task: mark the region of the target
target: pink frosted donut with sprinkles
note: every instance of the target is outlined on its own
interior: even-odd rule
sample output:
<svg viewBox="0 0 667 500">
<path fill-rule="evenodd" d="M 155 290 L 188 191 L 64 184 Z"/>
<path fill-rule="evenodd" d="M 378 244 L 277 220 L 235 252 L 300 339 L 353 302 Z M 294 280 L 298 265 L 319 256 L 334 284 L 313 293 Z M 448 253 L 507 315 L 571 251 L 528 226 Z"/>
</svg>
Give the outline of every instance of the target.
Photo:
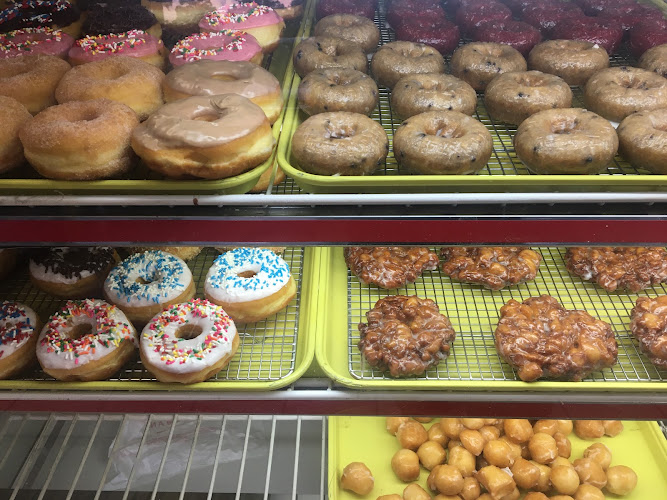
<svg viewBox="0 0 667 500">
<path fill-rule="evenodd" d="M 226 30 L 236 30 L 244 31 L 255 37 L 264 52 L 271 52 L 277 47 L 283 29 L 285 25 L 283 19 L 271 8 L 253 3 L 238 3 L 223 7 L 207 14 L 200 22 L 199 26 L 203 32 L 216 32 Z"/>
<path fill-rule="evenodd" d="M 39 329 L 41 325 L 38 317 L 34 310 L 27 306 L 17 302 L 3 301 L 0 305 L 0 379 L 10 378 L 36 362 L 35 350 Z"/>
<path fill-rule="evenodd" d="M 189 384 L 202 382 L 224 369 L 236 352 L 239 342 L 239 337 L 234 322 L 221 307 L 203 299 L 195 299 L 188 302 L 171 306 L 155 316 L 142 330 L 140 342 L 140 352 L 142 363 L 160 382 Z"/>
<path fill-rule="evenodd" d="M 124 33 L 100 35 L 90 35 L 77 40 L 68 52 L 68 61 L 74 66 L 104 59 L 114 56 L 125 56 L 141 59 L 160 68 L 165 67 L 165 49 L 162 41 L 142 30 L 132 30 Z"/>
<path fill-rule="evenodd" d="M 175 67 L 201 60 L 209 60 L 248 61 L 261 65 L 263 54 L 262 49 L 255 38 L 251 35 L 241 31 L 224 30 L 219 32 L 207 32 L 191 35 L 177 42 L 170 52 L 169 61 Z"/>
<path fill-rule="evenodd" d="M 56 56 L 65 59 L 74 42 L 74 38 L 60 30 L 56 30 L 44 27 L 42 28 L 26 28 L 12 31 L 8 33 L 0 34 L 0 58 L 8 58 L 26 55 L 41 54 Z"/>
<path fill-rule="evenodd" d="M 68 301 L 60 311 L 52 315 L 41 331 L 37 344 L 37 358 L 44 371 L 56 379 L 64 381 L 90 381 L 107 379 L 116 372 L 133 357 L 138 341 L 136 330 L 121 310 L 115 306 L 98 299 L 87 299 L 80 301 Z"/>
</svg>

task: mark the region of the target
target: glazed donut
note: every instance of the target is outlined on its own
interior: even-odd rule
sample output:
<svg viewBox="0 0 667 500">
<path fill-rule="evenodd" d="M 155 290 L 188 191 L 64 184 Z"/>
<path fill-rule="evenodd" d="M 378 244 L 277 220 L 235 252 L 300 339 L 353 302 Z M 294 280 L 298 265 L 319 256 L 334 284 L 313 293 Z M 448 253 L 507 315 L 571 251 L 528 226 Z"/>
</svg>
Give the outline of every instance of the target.
<svg viewBox="0 0 667 500">
<path fill-rule="evenodd" d="M 484 90 L 492 79 L 503 73 L 517 71 L 526 71 L 527 67 L 525 59 L 517 50 L 507 45 L 485 42 L 473 42 L 458 48 L 452 56 L 451 63 L 452 74 L 471 85 L 476 90 Z"/>
<path fill-rule="evenodd" d="M 239 337 L 234 322 L 222 308 L 206 300 L 194 299 L 189 302 L 173 305 L 154 316 L 142 331 L 140 339 L 140 352 L 142 363 L 160 382 L 190 384 L 205 381 L 225 368 L 236 352 L 239 344 Z"/>
<path fill-rule="evenodd" d="M 637 25 L 648 19 L 658 17 L 662 17 L 662 13 L 657 7 L 640 4 L 631 3 L 629 4 L 623 4 L 615 6 L 607 6 L 604 11 L 598 14 L 598 17 L 607 19 L 620 25 L 626 34 Z"/>
<path fill-rule="evenodd" d="M 154 316 L 168 306 L 187 301 L 193 298 L 195 291 L 195 285 L 190 270 L 184 261 L 173 255 L 165 252 L 155 250 L 129 256 L 113 268 L 105 280 L 103 289 L 106 300 L 120 308 L 134 325 L 144 325 Z"/>
<path fill-rule="evenodd" d="M 404 76 L 416 74 L 431 73 L 445 73 L 445 65 L 443 57 L 436 49 L 423 44 L 401 41 L 386 43 L 373 55 L 371 62 L 371 73 L 378 84 L 386 87 L 391 88 Z"/>
<path fill-rule="evenodd" d="M 618 148 L 618 139 L 614 128 L 609 122 L 592 112 L 581 109 L 569 108 L 571 109 L 556 109 L 541 111 L 529 117 L 521 123 L 514 138 L 514 145 L 517 155 L 530 171 L 537 174 L 592 174 L 599 173 L 611 163 Z"/>
<path fill-rule="evenodd" d="M 477 106 L 477 95 L 474 89 L 463 81 L 453 76 L 444 74 L 419 74 L 403 77 L 398 81 L 391 94 L 391 105 L 392 109 L 400 119 L 404 120 L 412 116 L 428 111 L 457 111 L 469 115 L 474 114 Z"/>
<path fill-rule="evenodd" d="M 171 50 L 168 61 L 175 67 L 201 60 L 249 61 L 256 64 L 261 64 L 263 56 L 262 49 L 254 36 L 243 32 L 227 30 L 222 31 L 193 34 L 178 41 Z"/>
<path fill-rule="evenodd" d="M 593 74 L 609 66 L 609 57 L 605 49 L 591 42 L 576 40 L 549 40 L 536 45 L 528 56 L 528 65 L 529 69 L 551 74 L 558 76 L 571 86 L 584 85 Z"/>
<path fill-rule="evenodd" d="M 393 139 L 394 156 L 399 164 L 414 173 L 428 175 L 458 175 L 475 173 L 486 165 L 491 155 L 493 148 L 492 136 L 482 123 L 462 113 L 454 111 L 430 111 L 409 118 L 396 129 Z"/>
<path fill-rule="evenodd" d="M 320 19 L 327 16 L 335 14 L 350 14 L 363 16 L 372 20 L 377 6 L 377 0 L 365 1 L 361 2 L 357 0 L 321 0 L 317 3 L 316 10 L 316 19 Z"/>
<path fill-rule="evenodd" d="M 306 74 L 317 69 L 336 68 L 349 68 L 367 73 L 367 58 L 364 52 L 355 44 L 346 40 L 330 37 L 311 37 L 304 40 L 297 45 L 294 51 L 293 61 L 295 70 L 302 79 Z"/>
<path fill-rule="evenodd" d="M 278 15 L 286 21 L 289 20 L 301 18 L 303 14 L 303 8 L 304 0 L 260 0 L 256 2 L 261 5 L 265 5 L 274 9 Z"/>
<path fill-rule="evenodd" d="M 637 68 L 623 66 L 605 69 L 593 75 L 588 81 L 584 89 L 584 102 L 587 108 L 610 120 L 619 122 L 629 115 L 637 111 L 648 111 L 661 108 L 667 108 L 667 79 L 653 72 Z"/>
<path fill-rule="evenodd" d="M 177 67 L 168 73 L 163 83 L 165 101 L 170 102 L 192 96 L 211 96 L 223 94 L 236 94 L 247 98 L 262 109 L 266 115 L 270 123 L 274 123 L 280 114 L 282 107 L 282 95 L 280 85 L 276 77 L 266 70 L 250 62 L 241 62 L 203 60 Z"/>
<path fill-rule="evenodd" d="M 24 154 L 23 147 L 19 139 L 19 130 L 25 123 L 32 119 L 32 116 L 23 105 L 16 100 L 10 97 L 0 96 L 0 122 L 3 128 L 3 132 L 0 136 L 0 173 L 6 172 L 24 163 L 25 159 Z"/>
<path fill-rule="evenodd" d="M 55 91 L 55 97 L 59 103 L 105 98 L 127 105 L 135 112 L 140 120 L 144 120 L 162 105 L 163 101 L 162 90 L 163 72 L 153 65 L 133 57 L 116 56 L 74 67 L 63 76 Z"/>
<path fill-rule="evenodd" d="M 262 193 L 268 189 L 272 176 L 273 178 L 272 186 L 276 186 L 280 184 L 285 178 L 285 173 L 283 169 L 279 166 L 274 164 L 275 169 L 275 175 L 273 175 L 274 169 L 270 168 L 264 171 L 264 172 L 259 178 L 256 184 L 250 189 L 249 193 Z"/>
<path fill-rule="evenodd" d="M 79 36 L 81 29 L 80 11 L 74 4 L 64 0 L 19 0 L 13 2 L 6 8 L 0 12 L 0 32 L 7 32 L 23 28 L 46 27 L 61 29 L 74 38 Z"/>
<path fill-rule="evenodd" d="M 384 163 L 389 149 L 388 137 L 381 125 L 364 115 L 345 112 L 328 112 L 311 116 L 298 127 L 292 138 L 292 155 L 297 165 L 304 171 L 319 175 L 369 175 Z"/>
<path fill-rule="evenodd" d="M 643 69 L 657 73 L 657 74 L 667 78 L 667 43 L 650 48 L 644 53 L 639 60 L 638 66 Z"/>
<path fill-rule="evenodd" d="M 442 54 L 449 54 L 453 52 L 458 45 L 460 38 L 460 32 L 458 27 L 447 20 L 423 18 L 407 17 L 394 27 L 395 34 L 397 40 L 424 44 L 433 47 Z"/>
<path fill-rule="evenodd" d="M 68 54 L 68 61 L 74 66 L 106 59 L 112 57 L 122 56 L 140 59 L 161 69 L 165 68 L 165 49 L 162 41 L 141 30 L 133 30 L 124 33 L 101 35 L 90 35 L 77 40 L 71 48 Z"/>
<path fill-rule="evenodd" d="M 141 4 L 151 12 L 157 19 L 160 24 L 181 32 L 195 32 L 199 22 L 203 16 L 224 4 L 221 0 L 183 0 L 179 1 L 171 0 L 141 0 Z"/>
<path fill-rule="evenodd" d="M 54 56 L 65 59 L 70 48 L 74 42 L 73 38 L 60 30 L 54 30 L 50 28 L 25 28 L 0 35 L 0 59 L 9 58 L 24 55 L 28 55 L 41 54 Z"/>
<path fill-rule="evenodd" d="M 598 45 L 606 50 L 609 55 L 615 53 L 621 42 L 623 37 L 623 30 L 621 26 L 603 18 L 580 16 L 581 17 L 566 18 L 557 23 L 552 32 L 552 39 L 580 40 L 587 41 Z"/>
<path fill-rule="evenodd" d="M 486 21 L 479 23 L 474 32 L 473 38 L 477 41 L 498 43 L 508 45 L 520 52 L 525 58 L 532 49 L 532 48 L 540 42 L 542 38 L 540 32 L 534 27 L 524 22 L 509 20 L 503 20 L 499 21 Z"/>
<path fill-rule="evenodd" d="M 456 22 L 464 34 L 470 34 L 474 33 L 478 25 L 483 22 L 493 20 L 497 21 L 512 20 L 512 13 L 510 9 L 502 3 L 492 1 L 487 3 L 472 3 L 464 5 L 457 10 L 456 17 Z"/>
<path fill-rule="evenodd" d="M 246 98 L 235 94 L 225 94 L 214 96 L 197 96 L 168 103 L 155 112 L 132 133 L 132 147 L 150 168 L 171 178 L 181 178 L 185 176 L 192 176 L 210 179 L 220 179 L 240 174 L 257 166 L 270 157 L 275 143 L 269 122 L 261 108 Z"/>
<path fill-rule="evenodd" d="M 438 22 L 447 20 L 446 15 L 441 5 L 436 1 L 427 1 L 421 0 L 413 1 L 403 0 L 398 2 L 394 1 L 390 2 L 386 10 L 386 21 L 392 28 L 396 29 L 404 20 L 412 18 L 420 20 L 430 20 Z"/>
<path fill-rule="evenodd" d="M 414 282 L 426 271 L 432 271 L 438 268 L 439 259 L 435 253 L 424 247 L 344 247 L 344 256 L 347 266 L 354 275 L 365 285 L 372 284 L 384 289 L 392 290 Z"/>
<path fill-rule="evenodd" d="M 511 124 L 518 125 L 528 117 L 542 110 L 558 108 L 571 108 L 573 95 L 568 84 L 559 77 L 536 71 L 505 73 L 496 78 L 487 86 L 484 96 L 484 100 L 489 116 L 495 120 Z"/>
<path fill-rule="evenodd" d="M 231 318 L 240 323 L 250 323 L 262 320 L 285 308 L 296 295 L 296 285 L 286 262 L 272 251 L 259 248 L 237 248 L 217 257 L 207 274 L 205 284 L 205 295 L 208 300 L 224 308 Z"/>
<path fill-rule="evenodd" d="M 4 380 L 13 376 L 35 363 L 36 359 L 35 350 L 39 331 L 41 327 L 41 323 L 35 311 L 23 304 L 17 302 L 3 301 L 0 305 L 0 379 Z"/>
<path fill-rule="evenodd" d="M 378 103 L 378 88 L 374 81 L 366 74 L 352 69 L 335 68 L 312 71 L 306 75 L 299 85 L 297 94 L 299 106 L 304 112 L 310 115 L 332 111 L 343 111 L 371 115 Z"/>
<path fill-rule="evenodd" d="M 547 3 L 549 4 L 540 3 L 526 7 L 521 14 L 521 20 L 539 29 L 544 36 L 549 37 L 552 31 L 558 23 L 565 19 L 582 16 L 583 12 L 576 4 L 568 2 Z"/>
<path fill-rule="evenodd" d="M 130 247 L 130 253 L 143 253 L 149 251 L 159 251 L 168 253 L 175 256 L 184 261 L 188 261 L 198 256 L 202 250 L 202 247 L 188 246 L 156 246 L 152 247 Z"/>
<path fill-rule="evenodd" d="M 602 14 L 607 8 L 623 5 L 636 5 L 635 0 L 575 0 L 575 3 L 579 5 L 586 15 L 595 16 Z"/>
<path fill-rule="evenodd" d="M 380 39 L 380 33 L 378 29 L 372 21 L 365 17 L 348 14 L 336 14 L 322 18 L 316 25 L 313 32 L 315 36 L 341 38 L 357 44 L 365 53 L 371 53 L 376 49 Z"/>
<path fill-rule="evenodd" d="M 55 56 L 43 55 L 27 55 L 4 59 L 0 59 L 0 95 L 14 98 L 26 107 L 31 114 L 36 114 L 45 108 L 56 104 L 55 89 L 64 74 L 70 69 L 70 65 L 65 61 Z"/>
<path fill-rule="evenodd" d="M 87 299 L 82 301 L 68 301 L 60 311 L 51 316 L 39 335 L 36 350 L 38 360 L 44 372 L 61 381 L 91 381 L 108 379 L 133 357 L 138 340 L 136 330 L 123 312 L 118 307 L 96 299 Z"/>
<path fill-rule="evenodd" d="M 82 26 L 82 35 L 103 35 L 124 33 L 133 30 L 143 30 L 159 40 L 162 35 L 162 28 L 155 15 L 144 7 L 138 4 L 124 4 L 116 5 L 106 1 L 102 6 L 98 5 L 93 9 L 89 9 Z"/>
<path fill-rule="evenodd" d="M 622 121 L 617 129 L 619 141 L 619 153 L 624 159 L 637 168 L 644 168 L 655 174 L 667 175 L 667 108 L 657 110 L 637 112 L 628 116 Z"/>
<path fill-rule="evenodd" d="M 667 44 L 667 19 L 660 17 L 644 21 L 635 26 L 630 32 L 629 45 L 630 52 L 637 58 L 638 58 L 649 49 L 658 45 Z"/>
<path fill-rule="evenodd" d="M 50 107 L 37 115 L 20 130 L 19 136 L 24 148 L 24 154 L 29 163 L 43 176 L 51 179 L 74 180 L 91 180 L 109 178 L 125 173 L 134 165 L 134 158 L 130 145 L 131 130 L 139 124 L 136 115 L 128 106 L 105 99 L 72 102 Z"/>
<path fill-rule="evenodd" d="M 16 264 L 17 249 L 6 248 L 4 249 L 0 249 L 0 279 L 4 279 L 14 268 Z"/>
</svg>

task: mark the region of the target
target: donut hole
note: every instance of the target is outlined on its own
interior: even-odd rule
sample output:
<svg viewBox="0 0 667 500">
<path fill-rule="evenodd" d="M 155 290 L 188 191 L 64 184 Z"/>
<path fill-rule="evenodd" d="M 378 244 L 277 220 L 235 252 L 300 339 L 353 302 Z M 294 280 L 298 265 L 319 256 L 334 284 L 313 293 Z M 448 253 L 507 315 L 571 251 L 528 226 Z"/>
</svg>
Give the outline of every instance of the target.
<svg viewBox="0 0 667 500">
<path fill-rule="evenodd" d="M 75 325 L 68 330 L 64 331 L 64 335 L 71 339 L 78 339 L 83 337 L 87 335 L 93 334 L 93 326 L 89 323 L 81 323 Z"/>
<path fill-rule="evenodd" d="M 221 116 L 215 113 L 207 112 L 200 115 L 195 116 L 191 119 L 195 121 L 199 121 L 212 122 L 218 120 Z"/>
<path fill-rule="evenodd" d="M 650 82 L 644 79 L 639 78 L 635 78 L 631 76 L 628 76 L 620 79 L 619 84 L 623 88 L 639 90 L 648 90 L 652 88 L 659 87 L 654 82 Z"/>
<path fill-rule="evenodd" d="M 147 285 L 153 282 L 155 280 L 149 279 L 147 279 L 143 277 L 139 277 L 135 279 L 135 282 L 142 285 Z"/>
<path fill-rule="evenodd" d="M 184 324 L 176 329 L 174 336 L 177 338 L 189 340 L 197 337 L 202 334 L 203 330 L 201 326 L 193 324 Z"/>
<path fill-rule="evenodd" d="M 27 64 L 17 64 L 13 65 L 7 65 L 7 67 L 3 68 L 3 73 L 2 78 L 9 78 L 25 74 L 31 72 L 34 68 Z"/>
<path fill-rule="evenodd" d="M 516 78 L 516 84 L 527 87 L 538 87 L 545 86 L 545 79 L 538 77 L 531 77 L 523 75 Z"/>
<path fill-rule="evenodd" d="M 235 81 L 239 79 L 229 74 L 212 74 L 210 78 L 214 80 L 223 81 Z"/>
<path fill-rule="evenodd" d="M 237 274 L 239 277 L 248 279 L 253 278 L 257 274 L 256 272 L 251 270 L 246 270 L 248 271 L 243 271 Z"/>
<path fill-rule="evenodd" d="M 331 85 L 336 86 L 344 86 L 349 85 L 356 82 L 352 78 L 348 76 L 333 75 L 329 77 L 327 82 Z"/>
<path fill-rule="evenodd" d="M 551 129 L 552 133 L 557 134 L 569 134 L 576 130 L 579 125 L 579 120 L 570 118 L 564 118 L 559 120 L 555 121 L 551 124 Z"/>
<path fill-rule="evenodd" d="M 125 76 L 129 73 L 129 69 L 114 65 L 100 65 L 96 67 L 94 72 L 90 72 L 89 77 L 100 80 L 112 80 L 119 79 Z"/>
<path fill-rule="evenodd" d="M 102 113 L 96 109 L 82 109 L 79 113 L 75 115 L 70 117 L 70 122 L 88 122 L 93 121 L 100 117 Z"/>
<path fill-rule="evenodd" d="M 455 123 L 442 121 L 440 122 L 436 122 L 432 124 L 423 131 L 428 135 L 439 137 L 456 139 L 457 138 L 461 138 L 465 133 L 462 127 Z"/>
<path fill-rule="evenodd" d="M 481 49 L 475 49 L 473 50 L 479 52 L 483 55 L 490 58 L 499 58 L 503 56 L 504 52 L 503 48 L 497 47 L 485 47 Z"/>
<path fill-rule="evenodd" d="M 418 47 L 402 48 L 398 51 L 402 56 L 411 59 L 423 57 L 425 51 L 425 47 L 416 46 Z"/>
<path fill-rule="evenodd" d="M 333 140 L 340 139 L 344 139 L 352 137 L 356 135 L 356 126 L 352 125 L 347 125 L 337 126 L 329 125 L 325 127 L 325 138 Z"/>
</svg>

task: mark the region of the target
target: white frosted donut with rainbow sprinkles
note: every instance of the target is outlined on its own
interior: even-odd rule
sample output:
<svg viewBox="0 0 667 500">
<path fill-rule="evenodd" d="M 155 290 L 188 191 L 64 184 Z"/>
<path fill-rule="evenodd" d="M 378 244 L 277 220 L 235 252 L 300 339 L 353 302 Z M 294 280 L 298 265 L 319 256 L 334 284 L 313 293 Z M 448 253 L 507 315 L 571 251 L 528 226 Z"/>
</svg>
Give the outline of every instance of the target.
<svg viewBox="0 0 667 500">
<path fill-rule="evenodd" d="M 221 307 L 203 299 L 195 299 L 189 302 L 171 306 L 152 318 L 141 333 L 140 346 L 141 360 L 146 367 L 160 382 L 175 382 L 187 384 L 202 382 L 222 370 L 229 362 L 238 349 L 239 339 L 234 322 Z"/>
<path fill-rule="evenodd" d="M 201 60 L 249 61 L 260 65 L 263 57 L 262 49 L 254 36 L 242 31 L 223 30 L 218 32 L 208 32 L 193 34 L 178 41 L 171 50 L 168 61 L 175 67 Z"/>
<path fill-rule="evenodd" d="M 35 347 L 40 326 L 40 321 L 34 310 L 27 306 L 18 302 L 4 301 L 0 305 L 0 379 L 6 379 L 18 373 L 36 361 Z"/>
</svg>

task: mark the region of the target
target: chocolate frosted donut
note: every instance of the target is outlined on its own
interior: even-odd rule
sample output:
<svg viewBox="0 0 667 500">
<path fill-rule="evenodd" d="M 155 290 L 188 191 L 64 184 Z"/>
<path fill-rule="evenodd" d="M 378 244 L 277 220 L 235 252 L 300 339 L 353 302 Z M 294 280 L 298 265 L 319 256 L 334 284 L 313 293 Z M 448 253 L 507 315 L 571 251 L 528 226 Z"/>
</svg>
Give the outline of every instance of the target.
<svg viewBox="0 0 667 500">
<path fill-rule="evenodd" d="M 529 69 L 551 74 L 558 76 L 570 85 L 584 85 L 593 74 L 609 66 L 609 57 L 605 49 L 591 42 L 576 40 L 549 40 L 539 44 L 532 49 L 528 57 L 528 65 Z"/>
<path fill-rule="evenodd" d="M 477 104 L 477 95 L 474 89 L 465 82 L 451 75 L 441 74 L 419 74 L 403 77 L 398 81 L 391 94 L 391 102 L 392 110 L 403 120 L 415 115 L 428 111 L 457 111 L 469 115 L 474 114 Z"/>
<path fill-rule="evenodd" d="M 617 129 L 619 140 L 619 154 L 635 167 L 644 168 L 656 174 L 667 175 L 667 108 L 657 110 L 637 112 L 628 116 L 622 121 Z"/>
<path fill-rule="evenodd" d="M 452 56 L 451 63 L 452 74 L 468 83 L 476 90 L 484 90 L 493 78 L 503 73 L 515 71 L 526 71 L 527 67 L 526 61 L 518 51 L 510 46 L 497 43 L 481 42 L 473 42 L 458 48 Z"/>
<path fill-rule="evenodd" d="M 645 52 L 640 58 L 638 66 L 649 71 L 652 71 L 662 76 L 667 78 L 667 43 L 653 47 Z"/>
<path fill-rule="evenodd" d="M 367 56 L 356 43 L 333 37 L 310 37 L 299 43 L 295 49 L 293 59 L 295 70 L 302 77 L 313 70 L 329 68 L 347 68 L 367 72 Z"/>
<path fill-rule="evenodd" d="M 374 55 L 371 61 L 371 72 L 378 84 L 392 89 L 400 78 L 408 75 L 430 73 L 444 73 L 445 69 L 444 59 L 438 51 L 432 47 L 423 44 L 403 41 L 396 41 L 383 45 Z"/>
<path fill-rule="evenodd" d="M 299 107 L 306 113 L 310 115 L 332 111 L 344 111 L 370 115 L 376 107 L 378 102 L 378 89 L 376 84 L 367 74 L 351 69 L 334 68 L 313 71 L 304 77 L 298 88 L 298 97 Z"/>
<path fill-rule="evenodd" d="M 136 29 L 146 31 L 157 38 L 161 37 L 161 28 L 155 15 L 142 6 L 138 5 L 123 4 L 119 5 L 106 4 L 104 7 L 97 7 L 89 12 L 82 26 L 82 35 L 91 35 L 118 34 Z"/>
<path fill-rule="evenodd" d="M 364 52 L 369 53 L 375 51 L 380 39 L 380 32 L 372 21 L 365 17 L 348 14 L 335 14 L 321 19 L 316 25 L 314 29 L 314 35 L 319 36 L 340 38 L 354 43 L 360 46 Z"/>
<path fill-rule="evenodd" d="M 29 27 L 44 27 L 59 28 L 75 38 L 79 35 L 81 26 L 80 21 L 80 10 L 74 5 L 64 0 L 23 0 L 11 4 L 0 12 L 0 32 L 6 32 Z"/>
</svg>

